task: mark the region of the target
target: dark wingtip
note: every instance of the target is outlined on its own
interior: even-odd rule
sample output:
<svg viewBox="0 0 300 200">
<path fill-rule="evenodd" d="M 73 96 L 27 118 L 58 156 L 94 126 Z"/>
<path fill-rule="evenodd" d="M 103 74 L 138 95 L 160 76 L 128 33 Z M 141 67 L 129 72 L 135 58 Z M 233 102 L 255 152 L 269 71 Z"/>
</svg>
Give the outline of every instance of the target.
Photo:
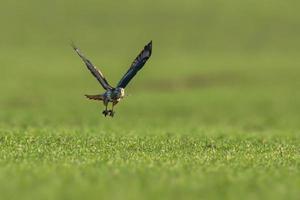
<svg viewBox="0 0 300 200">
<path fill-rule="evenodd" d="M 152 39 L 145 47 L 145 49 L 147 49 L 151 51 L 152 51 Z"/>
<path fill-rule="evenodd" d="M 77 50 L 78 49 L 73 41 L 72 42 L 71 40 L 70 45 L 76 52 Z"/>
<path fill-rule="evenodd" d="M 147 46 L 151 47 L 152 49 L 152 39 L 148 44 Z"/>
</svg>

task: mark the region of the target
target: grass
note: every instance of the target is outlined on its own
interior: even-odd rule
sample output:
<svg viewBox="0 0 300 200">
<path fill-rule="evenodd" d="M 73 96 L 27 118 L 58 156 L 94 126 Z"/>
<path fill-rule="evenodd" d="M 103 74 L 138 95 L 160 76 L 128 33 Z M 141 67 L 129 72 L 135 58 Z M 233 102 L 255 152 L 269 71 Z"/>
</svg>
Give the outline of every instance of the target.
<svg viewBox="0 0 300 200">
<path fill-rule="evenodd" d="M 146 136 L 128 135 L 124 136 L 114 135 L 90 135 L 90 129 L 83 135 L 72 131 L 67 134 L 62 131 L 56 131 L 57 135 L 49 135 L 49 130 L 44 130 L 45 134 L 37 133 L 32 135 L 33 130 L 24 133 L 9 133 L 1 136 L 1 145 L 4 150 L 1 151 L 1 180 L 6 182 L 1 191 L 2 197 L 7 198 L 20 195 L 25 199 L 46 197 L 63 199 L 86 198 L 126 198 L 135 199 L 144 198 L 148 199 L 159 198 L 218 198 L 222 197 L 227 199 L 236 198 L 252 199 L 257 198 L 283 198 L 296 199 L 298 195 L 299 173 L 299 137 L 295 137 L 243 135 L 224 136 L 218 133 L 212 133 L 213 136 L 184 135 L 178 136 L 163 134 L 152 136 Z M 18 193 L 14 194 L 16 188 Z M 34 194 L 31 193 L 34 187 Z"/>
<path fill-rule="evenodd" d="M 30 0 L 25 2 L 13 1 L 1 2 L 0 22 L 5 29 L 0 34 L 0 190 L 2 199 L 200 199 L 299 199 L 300 167 L 299 122 L 300 118 L 299 67 L 299 3 L 291 1 L 210 1 L 191 1 L 187 3 L 176 1 L 143 2 L 134 0 L 125 2 L 102 2 L 90 0 L 84 2 L 64 1 L 42 1 Z M 103 91 L 68 44 L 73 40 L 92 61 L 99 66 L 112 85 L 118 81 L 138 52 L 151 38 L 153 42 L 153 55 L 145 67 L 125 90 L 129 96 L 116 106 L 115 118 L 104 118 L 101 114 L 103 108 L 101 104 L 86 100 L 83 95 L 99 93 Z"/>
</svg>

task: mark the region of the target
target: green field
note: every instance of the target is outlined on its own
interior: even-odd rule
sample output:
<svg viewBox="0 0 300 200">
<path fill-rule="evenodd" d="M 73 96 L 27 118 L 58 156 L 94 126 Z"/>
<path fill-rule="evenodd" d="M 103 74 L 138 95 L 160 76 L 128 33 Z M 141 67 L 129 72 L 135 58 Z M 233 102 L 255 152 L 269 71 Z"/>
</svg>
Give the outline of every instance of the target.
<svg viewBox="0 0 300 200">
<path fill-rule="evenodd" d="M 121 1 L 41 1 L 35 0 L 19 1 L 1 1 L 0 14 L 1 31 L 0 40 L 0 199 L 200 199 L 299 199 L 300 193 L 300 56 L 300 3 L 295 1 L 264 0 L 228 1 L 215 0 L 189 1 Z M 81 49 L 103 72 L 112 85 L 116 84 L 140 50 L 149 40 L 153 40 L 153 55 L 144 68 L 125 90 L 129 96 L 116 106 L 115 118 L 102 117 L 103 104 L 85 99 L 84 94 L 96 94 L 104 91 L 90 74 L 70 46 L 71 41 L 75 42 Z"/>
</svg>

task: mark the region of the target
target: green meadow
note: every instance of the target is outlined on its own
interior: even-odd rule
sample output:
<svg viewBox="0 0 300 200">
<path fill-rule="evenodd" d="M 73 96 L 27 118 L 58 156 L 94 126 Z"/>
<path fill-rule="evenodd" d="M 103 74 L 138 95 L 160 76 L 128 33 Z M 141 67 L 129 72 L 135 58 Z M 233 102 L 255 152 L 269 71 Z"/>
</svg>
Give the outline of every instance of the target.
<svg viewBox="0 0 300 200">
<path fill-rule="evenodd" d="M 222 1 L 218 0 L 164 1 L 74 1 L 2 0 L 0 11 L 0 199 L 201 199 L 299 199 L 300 193 L 300 56 L 300 3 L 292 0 L 283 1 L 271 0 Z M 87 100 L 83 94 L 98 94 L 104 91 L 70 46 L 72 40 L 81 50 L 103 73 L 111 85 L 116 84 L 145 44 L 153 40 L 153 54 L 145 66 L 126 88 L 127 97 L 116 106 L 114 118 L 102 116 L 103 106 L 101 102 Z"/>
</svg>

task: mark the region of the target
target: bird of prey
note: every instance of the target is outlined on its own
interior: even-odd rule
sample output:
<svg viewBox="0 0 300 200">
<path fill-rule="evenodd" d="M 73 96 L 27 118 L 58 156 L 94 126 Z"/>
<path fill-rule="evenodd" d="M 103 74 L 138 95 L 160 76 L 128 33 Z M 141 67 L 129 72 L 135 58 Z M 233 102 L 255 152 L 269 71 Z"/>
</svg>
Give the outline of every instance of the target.
<svg viewBox="0 0 300 200">
<path fill-rule="evenodd" d="M 105 110 L 101 113 L 106 117 L 107 115 L 113 117 L 114 113 L 113 108 L 119 101 L 125 97 L 125 88 L 131 80 L 137 73 L 145 64 L 150 57 L 152 53 L 152 41 L 150 41 L 139 54 L 133 62 L 128 70 L 121 79 L 118 83 L 116 87 L 112 87 L 105 78 L 100 70 L 99 70 L 93 65 L 91 61 L 86 58 L 77 47 L 73 43 L 72 46 L 73 48 L 81 58 L 87 67 L 88 69 L 106 91 L 104 93 L 96 95 L 85 95 L 88 99 L 95 100 L 103 101 L 104 106 L 105 104 Z M 112 102 L 112 109 L 110 110 L 107 109 L 109 102 Z"/>
</svg>

